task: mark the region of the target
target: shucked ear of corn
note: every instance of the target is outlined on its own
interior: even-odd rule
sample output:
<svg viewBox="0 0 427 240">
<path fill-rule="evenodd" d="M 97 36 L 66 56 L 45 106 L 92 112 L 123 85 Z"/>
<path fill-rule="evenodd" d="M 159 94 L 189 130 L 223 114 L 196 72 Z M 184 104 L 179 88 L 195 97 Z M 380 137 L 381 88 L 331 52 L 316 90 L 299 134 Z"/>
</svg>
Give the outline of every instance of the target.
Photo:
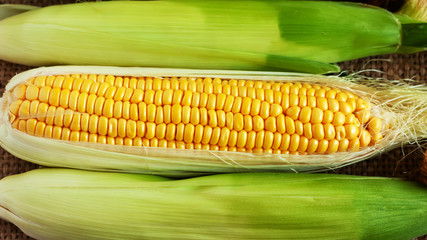
<svg viewBox="0 0 427 240">
<path fill-rule="evenodd" d="M 316 73 L 335 72 L 340 70 L 333 63 L 373 55 L 392 53 L 397 52 L 400 46 L 411 47 L 425 47 L 427 41 L 423 35 L 407 31 L 407 25 L 403 24 L 392 14 L 385 10 L 358 4 L 333 2 L 263 1 L 114 1 L 110 2 L 95 2 L 54 6 L 33 10 L 4 19 L 0 23 L 0 59 L 33 66 L 67 64 L 190 68 L 209 69 L 274 70 Z M 421 26 L 414 29 L 425 33 Z M 421 41 L 413 44 L 413 40 Z"/>
<path fill-rule="evenodd" d="M 8 177 L 0 181 L 0 217 L 12 222 L 30 236 L 39 239 L 222 239 L 368 239 L 406 240 L 427 233 L 427 189 L 418 184 L 395 179 L 387 178 L 318 174 L 276 174 L 272 173 L 228 174 L 208 176 L 182 180 L 175 180 L 149 175 L 98 172 L 64 169 L 41 169 Z"/>
<path fill-rule="evenodd" d="M 44 165 L 88 169 L 145 172 L 167 175 L 269 170 L 286 171 L 312 171 L 338 167 L 368 158 L 390 148 L 427 137 L 427 100 L 426 87 L 375 82 L 375 88 L 359 84 L 336 77 L 268 72 L 223 71 L 75 66 L 34 69 L 15 76 L 8 84 L 1 103 L 0 143 L 2 147 L 21 158 Z"/>
</svg>

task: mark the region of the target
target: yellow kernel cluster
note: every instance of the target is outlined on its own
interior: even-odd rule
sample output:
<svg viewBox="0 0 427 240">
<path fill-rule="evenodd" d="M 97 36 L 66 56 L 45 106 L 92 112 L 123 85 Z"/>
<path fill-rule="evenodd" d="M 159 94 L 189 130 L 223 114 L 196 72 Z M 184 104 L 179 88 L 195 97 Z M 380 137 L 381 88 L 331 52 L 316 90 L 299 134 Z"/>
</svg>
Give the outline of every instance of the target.
<svg viewBox="0 0 427 240">
<path fill-rule="evenodd" d="M 33 78 L 15 87 L 12 93 L 13 99 L 9 107 L 11 127 L 35 136 L 72 141 L 97 142 L 106 144 L 229 151 L 252 152 L 264 152 L 281 154 L 332 153 L 340 151 L 354 151 L 372 144 L 381 139 L 385 123 L 379 118 L 371 115 L 370 104 L 361 98 L 347 91 L 320 85 L 301 83 L 256 81 L 212 78 L 165 77 L 161 78 L 145 77 L 124 77 L 108 75 L 63 75 L 59 76 L 41 76 Z"/>
</svg>

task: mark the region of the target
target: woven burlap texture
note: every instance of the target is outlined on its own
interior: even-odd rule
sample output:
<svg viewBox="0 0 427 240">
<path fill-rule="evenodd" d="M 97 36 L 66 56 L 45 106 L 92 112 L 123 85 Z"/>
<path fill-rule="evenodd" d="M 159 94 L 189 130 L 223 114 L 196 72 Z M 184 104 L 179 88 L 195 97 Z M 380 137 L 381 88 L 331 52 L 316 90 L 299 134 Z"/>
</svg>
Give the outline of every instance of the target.
<svg viewBox="0 0 427 240">
<path fill-rule="evenodd" d="M 339 64 L 342 69 L 350 73 L 359 72 L 359 74 L 369 77 L 388 79 L 410 79 L 415 80 L 413 84 L 422 83 L 427 83 L 427 52 L 407 55 L 386 55 L 360 59 L 346 62 Z M 343 174 L 374 176 L 401 177 L 410 177 L 414 170 L 418 169 L 423 159 L 423 147 L 419 145 L 414 144 L 404 146 L 386 153 L 384 153 L 375 158 L 371 159 L 329 172 Z M 0 162 L 0 179 L 7 176 L 27 171 L 38 167 L 37 165 L 19 159 L 13 156 L 4 150 L 0 149 L 2 158 Z M 4 93 L 4 88 L 8 81 L 16 74 L 31 68 L 31 67 L 0 61 L 0 93 Z M 17 227 L 12 224 L 2 220 L 0 222 L 0 240 L 15 240 L 32 239 L 20 231 Z M 75 0 L 0 0 L 0 4 L 8 3 L 33 5 L 40 6 L 46 6 L 56 4 L 64 4 L 76 2 Z M 422 239 L 427 240 L 427 235 L 417 239 Z"/>
</svg>

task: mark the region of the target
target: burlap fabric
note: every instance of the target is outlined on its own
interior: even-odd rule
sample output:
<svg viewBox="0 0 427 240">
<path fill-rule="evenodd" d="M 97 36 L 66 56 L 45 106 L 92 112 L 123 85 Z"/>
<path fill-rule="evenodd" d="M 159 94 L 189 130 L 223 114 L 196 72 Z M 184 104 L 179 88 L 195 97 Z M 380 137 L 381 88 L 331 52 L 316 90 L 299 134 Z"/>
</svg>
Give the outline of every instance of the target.
<svg viewBox="0 0 427 240">
<path fill-rule="evenodd" d="M 346 62 L 340 64 L 343 70 L 350 72 L 358 72 L 362 70 L 369 70 L 374 69 L 377 71 L 365 71 L 360 74 L 370 77 L 390 79 L 413 79 L 415 83 L 427 83 L 427 52 L 408 55 L 386 55 L 367 58 Z M 422 142 L 418 144 L 408 145 L 382 154 L 378 157 L 355 164 L 333 171 L 334 173 L 373 176 L 402 177 L 411 177 L 413 173 L 420 165 L 423 159 L 423 152 L 426 148 L 426 144 Z M 0 178 L 10 175 L 24 172 L 38 167 L 37 165 L 21 160 L 13 156 L 1 148 L 0 151 L 1 158 L 0 165 Z M 0 61 L 0 92 L 3 93 L 5 85 L 11 77 L 20 72 L 30 69 L 31 67 Z M 20 231 L 17 227 L 5 221 L 0 221 L 0 240 L 6 240 L 31 239 Z M 77 0 L 0 0 L 0 4 L 9 3 L 45 6 L 56 4 L 63 4 L 75 2 L 80 2 Z M 417 238 L 427 240 L 427 235 Z"/>
</svg>

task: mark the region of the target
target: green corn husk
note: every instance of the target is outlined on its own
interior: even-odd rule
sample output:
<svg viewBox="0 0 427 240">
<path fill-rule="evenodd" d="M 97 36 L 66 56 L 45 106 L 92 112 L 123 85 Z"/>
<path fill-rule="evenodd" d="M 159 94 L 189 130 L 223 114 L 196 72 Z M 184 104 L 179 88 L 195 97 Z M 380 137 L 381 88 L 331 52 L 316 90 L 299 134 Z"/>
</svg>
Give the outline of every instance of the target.
<svg viewBox="0 0 427 240">
<path fill-rule="evenodd" d="M 415 183 L 388 178 L 318 174 L 277 174 L 271 173 L 218 175 L 181 180 L 173 180 L 155 176 L 131 174 L 93 172 L 67 169 L 39 169 L 22 174 L 8 177 L 0 181 L 0 216 L 15 224 L 30 236 L 39 239 L 239 239 L 397 239 L 408 239 L 427 233 L 427 193 L 426 188 Z"/>
<path fill-rule="evenodd" d="M 407 0 L 400 10 L 397 12 L 396 17 L 398 17 L 400 22 L 406 23 L 408 27 L 406 33 L 405 32 L 402 34 L 411 35 L 417 34 L 418 29 L 421 28 L 419 34 L 423 35 L 425 39 L 427 34 L 423 33 L 423 24 L 427 19 L 427 0 Z M 398 53 L 413 53 L 427 50 L 427 46 L 421 47 L 411 47 L 407 46 L 407 47 L 404 46 L 399 49 Z"/>
<path fill-rule="evenodd" d="M 271 1 L 113 1 L 109 2 L 91 2 L 47 7 L 30 11 L 7 18 L 0 22 L 0 58 L 12 62 L 29 65 L 50 65 L 61 64 L 133 66 L 216 69 L 275 70 L 317 73 L 336 72 L 340 69 L 332 63 L 373 55 L 392 53 L 396 52 L 401 44 L 400 28 L 405 28 L 394 15 L 382 9 L 354 3 L 325 2 Z M 422 42 L 412 48 L 427 43 L 421 38 Z M 404 36 L 410 40 L 414 36 Z"/>
</svg>

